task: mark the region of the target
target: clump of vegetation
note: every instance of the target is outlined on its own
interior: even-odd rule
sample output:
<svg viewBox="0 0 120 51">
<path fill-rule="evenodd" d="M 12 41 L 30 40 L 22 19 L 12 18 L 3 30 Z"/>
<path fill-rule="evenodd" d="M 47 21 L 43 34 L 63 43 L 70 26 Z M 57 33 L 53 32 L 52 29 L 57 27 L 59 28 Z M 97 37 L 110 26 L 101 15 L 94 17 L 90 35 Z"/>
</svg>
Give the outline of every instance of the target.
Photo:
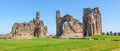
<svg viewBox="0 0 120 51">
<path fill-rule="evenodd" d="M 2 35 L 1 39 L 10 39 L 13 38 L 9 35 Z"/>
</svg>

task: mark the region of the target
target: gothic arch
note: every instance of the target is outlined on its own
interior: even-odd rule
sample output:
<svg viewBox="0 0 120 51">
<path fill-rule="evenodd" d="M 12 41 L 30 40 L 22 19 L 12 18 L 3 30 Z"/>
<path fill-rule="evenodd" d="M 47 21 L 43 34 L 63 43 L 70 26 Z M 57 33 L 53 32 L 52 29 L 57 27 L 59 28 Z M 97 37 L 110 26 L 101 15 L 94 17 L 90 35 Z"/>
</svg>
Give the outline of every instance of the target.
<svg viewBox="0 0 120 51">
<path fill-rule="evenodd" d="M 62 33 L 63 35 L 63 26 L 66 21 L 68 23 L 72 18 L 72 16 L 68 14 L 66 15 L 65 16 L 58 19 L 57 22 L 58 20 L 57 25 L 58 23 L 57 28 L 59 29 L 57 33 L 60 34 L 57 36 L 61 36 Z"/>
<path fill-rule="evenodd" d="M 56 11 L 56 28 L 57 28 L 57 31 L 56 32 L 57 34 L 56 35 L 61 37 L 65 37 L 65 38 L 68 37 L 68 38 L 83 38 L 83 32 L 82 31 L 83 31 L 82 24 L 81 22 L 79 22 L 79 20 L 75 19 L 72 16 L 68 14 L 62 17 L 60 17 L 60 11 L 59 10 L 58 11 Z M 67 22 L 66 24 L 65 22 Z M 63 26 L 64 26 L 64 27 Z M 63 29 L 64 28 L 64 29 Z"/>
</svg>

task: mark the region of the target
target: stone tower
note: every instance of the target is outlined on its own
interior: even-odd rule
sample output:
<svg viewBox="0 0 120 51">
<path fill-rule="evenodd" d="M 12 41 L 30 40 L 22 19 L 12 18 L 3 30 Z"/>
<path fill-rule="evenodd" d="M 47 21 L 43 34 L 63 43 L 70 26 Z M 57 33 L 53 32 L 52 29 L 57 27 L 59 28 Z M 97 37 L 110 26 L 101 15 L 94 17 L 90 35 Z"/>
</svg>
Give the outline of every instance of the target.
<svg viewBox="0 0 120 51">
<path fill-rule="evenodd" d="M 57 30 L 56 34 L 57 32 L 56 36 L 61 36 L 61 35 L 63 32 L 62 27 L 61 29 L 62 26 L 60 22 L 59 23 L 60 19 L 60 11 L 58 9 L 56 12 L 56 30 Z"/>
<path fill-rule="evenodd" d="M 36 12 L 36 24 L 39 24 L 40 13 L 38 12 Z"/>
<path fill-rule="evenodd" d="M 99 35 L 103 34 L 102 33 L 102 27 L 101 14 L 99 10 L 99 8 L 95 7 L 97 8 L 90 9 L 92 8 L 84 8 L 83 11 L 83 31 L 85 36 Z"/>
</svg>

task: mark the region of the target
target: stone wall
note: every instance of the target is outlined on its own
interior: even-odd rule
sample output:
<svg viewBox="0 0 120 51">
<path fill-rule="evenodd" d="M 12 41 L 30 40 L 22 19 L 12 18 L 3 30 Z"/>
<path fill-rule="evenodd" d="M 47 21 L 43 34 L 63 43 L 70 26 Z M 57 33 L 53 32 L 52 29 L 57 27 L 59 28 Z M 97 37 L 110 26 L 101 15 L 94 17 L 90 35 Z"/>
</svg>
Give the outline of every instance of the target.
<svg viewBox="0 0 120 51">
<path fill-rule="evenodd" d="M 81 23 L 76 19 L 75 19 L 70 15 L 68 14 L 62 17 L 60 17 L 60 11 L 58 9 L 56 12 L 56 23 L 57 27 L 56 25 L 57 30 L 56 34 L 57 32 L 57 36 L 60 36 L 62 38 L 83 38 L 83 30 L 82 25 L 83 27 L 82 23 Z"/>
<path fill-rule="evenodd" d="M 78 20 L 72 17 L 71 15 L 67 14 L 65 16 L 61 17 L 60 15 L 60 11 L 58 9 L 56 12 L 56 31 L 57 29 L 56 34 L 56 36 L 63 38 L 82 38 L 86 36 L 99 35 L 103 34 L 102 33 L 102 21 L 101 14 L 99 10 L 99 8 L 95 7 L 97 8 L 90 9 L 92 8 L 84 8 L 83 11 L 83 23 L 82 23 Z M 47 26 L 44 26 L 44 24 L 42 20 L 40 20 L 40 15 L 38 11 L 36 14 L 36 19 L 34 19 L 28 22 L 20 23 L 16 23 L 13 25 L 11 33 L 10 32 L 11 36 L 12 36 L 16 39 L 32 38 L 36 37 L 43 38 L 41 37 L 46 37 L 48 36 L 48 32 L 47 28 L 48 30 Z"/>
<path fill-rule="evenodd" d="M 12 37 L 14 37 L 16 39 L 21 39 L 30 38 L 39 37 L 39 38 L 48 36 L 48 32 L 47 28 L 48 30 L 47 26 L 44 26 L 44 24 L 42 20 L 39 20 L 40 15 L 38 11 L 36 14 L 36 19 L 34 19 L 29 22 L 20 23 L 16 23 L 13 25 L 11 33 L 10 33 Z"/>
<path fill-rule="evenodd" d="M 84 26 L 83 31 L 85 36 L 99 35 L 103 34 L 102 33 L 102 19 L 101 21 L 102 17 L 101 19 L 101 14 L 99 10 L 99 8 L 95 7 L 97 8 L 90 9 L 92 8 L 84 8 L 83 11 L 83 28 Z"/>
<path fill-rule="evenodd" d="M 68 37 L 69 38 L 70 37 L 74 38 L 72 37 L 76 38 L 77 37 L 82 37 L 96 35 L 101 35 L 102 33 L 102 19 L 101 14 L 99 10 L 99 8 L 95 7 L 97 8 L 90 9 L 92 8 L 84 8 L 83 11 L 83 23 L 79 22 L 78 20 L 73 18 L 72 16 L 68 14 L 62 17 L 60 16 L 60 12 L 58 9 L 56 12 L 56 23 L 57 33 L 56 31 L 57 35 L 57 36 Z"/>
</svg>

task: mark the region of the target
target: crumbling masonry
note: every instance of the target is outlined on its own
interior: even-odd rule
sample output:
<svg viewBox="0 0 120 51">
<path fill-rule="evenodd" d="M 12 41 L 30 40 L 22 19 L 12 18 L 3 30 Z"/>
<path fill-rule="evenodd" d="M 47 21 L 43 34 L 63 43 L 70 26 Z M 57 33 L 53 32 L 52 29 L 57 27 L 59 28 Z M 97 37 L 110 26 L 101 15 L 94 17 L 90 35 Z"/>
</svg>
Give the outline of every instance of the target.
<svg viewBox="0 0 120 51">
<path fill-rule="evenodd" d="M 16 23 L 13 25 L 11 33 L 10 33 L 13 38 L 18 39 L 23 39 L 28 38 L 26 39 L 30 38 L 39 37 L 40 38 L 49 36 L 48 35 L 48 31 L 47 26 L 44 26 L 44 24 L 42 20 L 38 20 L 40 19 L 40 15 L 38 11 L 36 14 L 36 19 L 31 20 L 29 23 L 25 22 L 26 23 Z"/>
<path fill-rule="evenodd" d="M 83 11 L 83 34 L 86 36 L 99 35 L 103 34 L 102 33 L 102 23 L 101 19 L 102 21 L 101 14 L 98 8 L 97 7 L 92 9 L 88 8 L 84 8 Z"/>
<path fill-rule="evenodd" d="M 56 36 L 59 36 L 63 38 L 82 38 L 86 36 L 99 35 L 103 34 L 102 33 L 102 25 L 101 18 L 101 14 L 98 8 L 97 7 L 92 9 L 88 8 L 84 8 L 83 11 L 83 23 L 79 22 L 78 20 L 73 18 L 72 16 L 68 14 L 62 17 L 60 16 L 60 12 L 58 9 L 56 12 L 56 30 L 57 28 L 56 34 L 57 32 Z"/>
<path fill-rule="evenodd" d="M 83 23 L 82 23 L 78 20 L 74 18 L 69 14 L 64 15 L 66 16 L 61 17 L 60 15 L 60 11 L 58 9 L 56 12 L 56 31 L 57 29 L 56 34 L 57 37 L 66 38 L 83 38 L 87 36 L 97 35 L 101 35 L 102 33 L 102 21 L 101 14 L 98 8 L 97 7 L 92 9 L 90 8 L 84 8 L 83 11 Z M 47 26 L 44 26 L 44 24 L 42 20 L 40 20 L 40 15 L 38 11 L 36 14 L 36 19 L 31 20 L 29 23 L 15 23 L 12 28 L 12 32 L 11 30 L 10 35 L 16 39 L 20 39 L 29 38 L 38 37 L 40 38 L 49 36 L 48 35 L 48 30 Z"/>
<path fill-rule="evenodd" d="M 56 23 L 57 27 L 56 25 L 57 31 L 57 36 L 61 36 L 63 38 L 83 38 L 83 33 L 82 26 L 83 26 L 81 22 L 80 22 L 76 19 L 75 19 L 70 15 L 68 14 L 62 17 L 60 15 L 60 11 L 58 9 L 56 12 Z"/>
</svg>

